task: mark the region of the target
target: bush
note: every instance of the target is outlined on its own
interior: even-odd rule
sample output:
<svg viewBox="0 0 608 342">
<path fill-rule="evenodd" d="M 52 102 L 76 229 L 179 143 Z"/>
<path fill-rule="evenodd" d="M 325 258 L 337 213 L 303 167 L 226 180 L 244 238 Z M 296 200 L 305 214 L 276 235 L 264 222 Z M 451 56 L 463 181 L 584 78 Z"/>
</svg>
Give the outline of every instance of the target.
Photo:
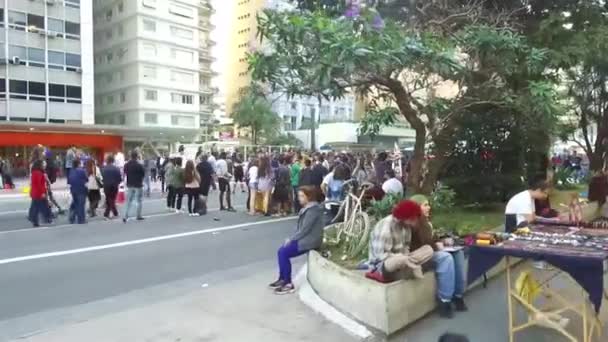
<svg viewBox="0 0 608 342">
<path fill-rule="evenodd" d="M 376 221 L 378 221 L 391 214 L 393 208 L 397 203 L 405 198 L 403 195 L 387 194 L 380 201 L 372 200 L 370 207 L 368 209 L 368 215 Z"/>
<path fill-rule="evenodd" d="M 440 183 L 436 188 L 431 197 L 431 203 L 433 208 L 437 210 L 441 210 L 450 209 L 454 207 L 456 198 L 456 192 L 452 189 L 447 186 Z"/>
</svg>

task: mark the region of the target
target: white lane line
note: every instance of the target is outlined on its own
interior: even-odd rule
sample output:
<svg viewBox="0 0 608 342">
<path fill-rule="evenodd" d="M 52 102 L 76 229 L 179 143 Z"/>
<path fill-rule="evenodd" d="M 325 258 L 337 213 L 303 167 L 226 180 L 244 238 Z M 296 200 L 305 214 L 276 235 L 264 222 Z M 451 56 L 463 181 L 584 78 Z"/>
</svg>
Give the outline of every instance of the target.
<svg viewBox="0 0 608 342">
<path fill-rule="evenodd" d="M 64 224 L 60 225 L 52 226 L 30 227 L 14 229 L 10 230 L 0 231 L 0 235 L 12 233 L 20 233 L 42 231 L 65 228 L 74 227 L 87 227 L 87 224 L 83 225 L 71 224 Z M 169 216 L 176 215 L 183 215 L 173 212 L 166 213 L 160 213 L 156 214 L 144 215 L 145 218 L 152 218 Z M 93 223 L 107 224 L 112 223 L 116 223 L 121 222 L 122 217 L 112 220 L 108 221 L 102 220 L 89 221 L 88 224 Z M 219 208 L 214 208 L 212 209 L 208 209 L 208 212 L 215 212 L 219 211 Z M 239 206 L 234 206 L 235 209 L 244 208 L 244 204 Z"/>
<path fill-rule="evenodd" d="M 19 214 L 26 213 L 29 211 L 27 210 L 16 210 L 12 211 L 8 211 L 0 212 L 0 216 L 10 215 L 15 214 Z"/>
<path fill-rule="evenodd" d="M 102 250 L 129 246 L 149 243 L 192 236 L 232 230 L 241 228 L 276 223 L 295 219 L 298 217 L 292 217 L 280 218 L 254 222 L 250 222 L 215 228 L 160 236 L 142 239 L 126 241 L 117 243 L 93 246 L 75 249 L 24 256 L 0 260 L 0 265 L 47 258 L 90 252 Z"/>
</svg>

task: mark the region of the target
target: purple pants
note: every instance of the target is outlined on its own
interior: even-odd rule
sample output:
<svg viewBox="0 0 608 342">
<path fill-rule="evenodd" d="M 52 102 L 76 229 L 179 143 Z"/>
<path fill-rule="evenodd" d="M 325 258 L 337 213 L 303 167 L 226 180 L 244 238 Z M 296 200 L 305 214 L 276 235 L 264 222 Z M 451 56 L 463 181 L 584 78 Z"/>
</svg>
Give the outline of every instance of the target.
<svg viewBox="0 0 608 342">
<path fill-rule="evenodd" d="M 297 241 L 290 241 L 289 243 L 280 247 L 277 253 L 279 269 L 279 279 L 284 281 L 285 283 L 290 284 L 292 281 L 292 267 L 290 259 L 307 253 L 309 251 L 299 251 Z"/>
</svg>

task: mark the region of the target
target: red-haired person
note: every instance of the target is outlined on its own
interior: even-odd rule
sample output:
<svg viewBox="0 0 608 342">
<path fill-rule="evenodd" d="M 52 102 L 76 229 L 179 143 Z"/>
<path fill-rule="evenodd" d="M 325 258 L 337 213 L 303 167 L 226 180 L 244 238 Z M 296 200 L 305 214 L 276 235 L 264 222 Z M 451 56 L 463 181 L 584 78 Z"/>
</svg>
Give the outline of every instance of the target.
<svg viewBox="0 0 608 342">
<path fill-rule="evenodd" d="M 410 250 L 410 245 L 412 238 L 412 230 L 415 229 L 418 222 L 422 215 L 422 211 L 420 207 L 416 202 L 409 200 L 403 200 L 394 207 L 391 214 L 377 223 L 371 235 L 369 250 L 369 263 L 372 269 L 366 276 L 383 282 L 387 282 L 396 280 L 401 276 L 401 271 L 410 270 L 416 278 L 423 278 L 422 265 L 433 258 L 433 250 L 431 246 L 425 245 L 413 251 Z"/>
<path fill-rule="evenodd" d="M 39 159 L 33 161 L 31 172 L 31 184 L 30 188 L 31 206 L 29 212 L 29 219 L 35 228 L 39 226 L 39 216 L 41 213 L 44 217 L 46 222 L 50 223 L 52 219 L 49 205 L 47 199 L 47 184 L 44 169 L 44 162 Z"/>
<path fill-rule="evenodd" d="M 279 269 L 279 279 L 268 286 L 275 289 L 275 294 L 286 294 L 295 292 L 295 288 L 292 282 L 292 269 L 290 259 L 307 253 L 308 251 L 320 248 L 323 240 L 324 227 L 323 216 L 323 210 L 319 202 L 321 196 L 317 187 L 311 186 L 300 186 L 298 193 L 298 199 L 302 208 L 300 211 L 295 234 L 284 243 L 279 249 L 277 254 Z"/>
</svg>

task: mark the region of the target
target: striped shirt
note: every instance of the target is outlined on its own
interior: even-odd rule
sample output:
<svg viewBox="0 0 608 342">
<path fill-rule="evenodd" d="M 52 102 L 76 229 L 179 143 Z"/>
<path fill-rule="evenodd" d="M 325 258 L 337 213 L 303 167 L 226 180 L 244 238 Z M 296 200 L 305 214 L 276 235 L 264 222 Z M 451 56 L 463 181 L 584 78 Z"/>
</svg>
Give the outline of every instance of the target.
<svg viewBox="0 0 608 342">
<path fill-rule="evenodd" d="M 389 215 L 376 224 L 370 238 L 369 253 L 369 264 L 373 266 L 376 269 L 381 269 L 382 264 L 389 256 L 397 254 L 408 254 L 411 240 L 411 230 L 400 227 L 397 221 L 393 217 L 392 215 Z"/>
</svg>

